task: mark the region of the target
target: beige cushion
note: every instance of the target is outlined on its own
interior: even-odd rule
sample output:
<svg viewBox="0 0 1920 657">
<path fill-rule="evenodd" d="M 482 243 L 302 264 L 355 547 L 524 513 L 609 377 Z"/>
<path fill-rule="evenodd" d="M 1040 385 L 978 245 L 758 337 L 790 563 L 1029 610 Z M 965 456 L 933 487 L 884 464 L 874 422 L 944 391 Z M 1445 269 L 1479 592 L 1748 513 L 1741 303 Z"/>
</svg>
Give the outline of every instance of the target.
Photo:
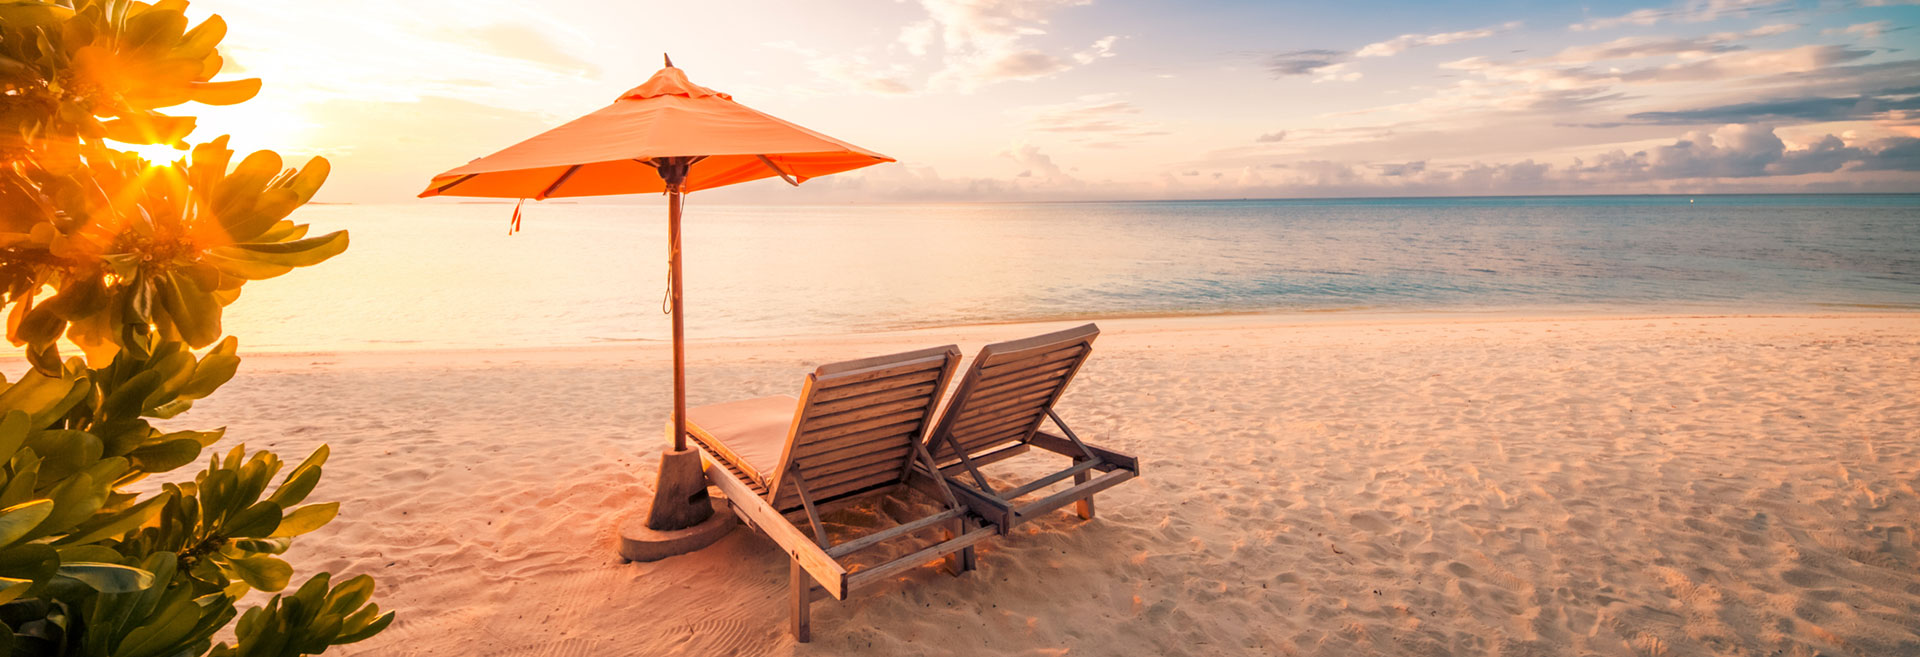
<svg viewBox="0 0 1920 657">
<path fill-rule="evenodd" d="M 726 458 L 763 484 L 777 471 L 798 406 L 798 399 L 786 394 L 697 407 L 688 410 L 689 431 L 703 438 L 720 453 L 716 456 Z"/>
</svg>

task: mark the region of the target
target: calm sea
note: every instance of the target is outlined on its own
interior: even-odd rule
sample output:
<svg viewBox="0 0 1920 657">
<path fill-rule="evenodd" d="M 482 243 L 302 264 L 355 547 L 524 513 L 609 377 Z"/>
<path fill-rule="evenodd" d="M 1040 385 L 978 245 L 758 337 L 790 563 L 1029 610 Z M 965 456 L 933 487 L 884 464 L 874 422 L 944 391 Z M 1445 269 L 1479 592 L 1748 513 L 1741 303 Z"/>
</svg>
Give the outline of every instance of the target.
<svg viewBox="0 0 1920 657">
<path fill-rule="evenodd" d="M 1340 311 L 1453 312 L 1532 310 L 1579 312 L 1920 309 L 1920 195 L 1568 197 L 754 207 L 702 205 L 694 195 L 685 223 L 688 330 L 696 337 L 741 337 L 859 331 L 967 323 L 1159 314 Z M 251 350 L 446 348 L 589 344 L 666 339 L 669 325 L 661 311 L 665 282 L 664 202 L 635 205 L 527 204 L 521 233 L 506 235 L 510 204 L 310 205 L 295 216 L 320 231 L 350 229 L 353 248 L 327 264 L 247 286 L 226 325 Z"/>
</svg>

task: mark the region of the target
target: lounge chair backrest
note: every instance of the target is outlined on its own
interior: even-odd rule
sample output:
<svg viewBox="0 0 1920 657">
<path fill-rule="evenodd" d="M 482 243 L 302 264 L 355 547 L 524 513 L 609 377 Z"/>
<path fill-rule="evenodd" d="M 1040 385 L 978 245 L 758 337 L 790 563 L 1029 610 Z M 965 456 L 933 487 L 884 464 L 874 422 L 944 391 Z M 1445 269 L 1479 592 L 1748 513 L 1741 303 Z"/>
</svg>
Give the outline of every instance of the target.
<svg viewBox="0 0 1920 657">
<path fill-rule="evenodd" d="M 958 458 L 954 443 L 969 456 L 1002 445 L 1028 441 L 1086 359 L 1099 332 L 1095 324 L 1086 325 L 1034 337 L 984 346 L 965 374 L 928 439 L 928 449 L 935 460 L 943 465 Z"/>
<path fill-rule="evenodd" d="M 815 505 L 904 479 L 916 455 L 915 447 L 926 433 L 940 396 L 961 357 L 957 346 L 948 346 L 824 365 L 807 376 L 780 466 L 768 485 L 772 506 L 783 511 L 802 506 L 800 491 L 802 487 Z"/>
</svg>

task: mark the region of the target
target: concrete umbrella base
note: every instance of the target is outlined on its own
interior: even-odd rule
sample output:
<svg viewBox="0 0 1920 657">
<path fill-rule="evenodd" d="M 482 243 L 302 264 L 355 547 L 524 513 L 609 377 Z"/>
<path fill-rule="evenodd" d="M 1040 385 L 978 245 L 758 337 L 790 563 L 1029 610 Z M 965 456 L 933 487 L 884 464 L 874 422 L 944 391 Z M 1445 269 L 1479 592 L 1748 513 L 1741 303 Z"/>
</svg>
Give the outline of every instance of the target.
<svg viewBox="0 0 1920 657">
<path fill-rule="evenodd" d="M 648 501 L 647 512 L 629 517 L 622 522 L 618 552 L 628 561 L 654 561 L 706 547 L 728 533 L 736 523 L 723 498 L 710 496 L 698 453 L 691 449 L 663 452 L 654 498 Z"/>
<path fill-rule="evenodd" d="M 716 496 L 709 499 L 715 512 L 703 522 L 685 529 L 666 531 L 655 530 L 647 527 L 645 514 L 635 514 L 622 521 L 618 551 L 621 557 L 628 561 L 649 562 L 695 551 L 717 542 L 739 524 L 735 516 L 728 508 L 725 497 Z"/>
</svg>

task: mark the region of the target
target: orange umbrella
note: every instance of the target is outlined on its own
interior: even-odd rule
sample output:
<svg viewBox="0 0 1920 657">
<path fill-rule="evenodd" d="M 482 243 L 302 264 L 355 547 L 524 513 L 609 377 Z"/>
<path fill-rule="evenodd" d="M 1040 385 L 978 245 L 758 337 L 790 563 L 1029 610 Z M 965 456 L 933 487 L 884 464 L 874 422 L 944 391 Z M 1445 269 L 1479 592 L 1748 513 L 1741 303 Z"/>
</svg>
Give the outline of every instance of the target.
<svg viewBox="0 0 1920 657">
<path fill-rule="evenodd" d="M 687 192 L 777 176 L 795 185 L 813 178 L 895 160 L 740 105 L 727 94 L 693 84 L 667 59 L 664 67 L 643 84 L 621 95 L 613 104 L 500 151 L 435 176 L 420 197 L 459 196 L 534 199 L 667 192 L 669 204 L 669 268 L 674 370 L 674 453 L 686 455 L 684 340 L 680 246 L 681 197 Z M 669 529 L 690 519 L 664 519 L 658 497 L 647 524 L 655 529 Z M 668 469 L 664 456 L 658 496 L 668 494 Z M 703 520 L 703 504 L 692 510 Z"/>
</svg>

